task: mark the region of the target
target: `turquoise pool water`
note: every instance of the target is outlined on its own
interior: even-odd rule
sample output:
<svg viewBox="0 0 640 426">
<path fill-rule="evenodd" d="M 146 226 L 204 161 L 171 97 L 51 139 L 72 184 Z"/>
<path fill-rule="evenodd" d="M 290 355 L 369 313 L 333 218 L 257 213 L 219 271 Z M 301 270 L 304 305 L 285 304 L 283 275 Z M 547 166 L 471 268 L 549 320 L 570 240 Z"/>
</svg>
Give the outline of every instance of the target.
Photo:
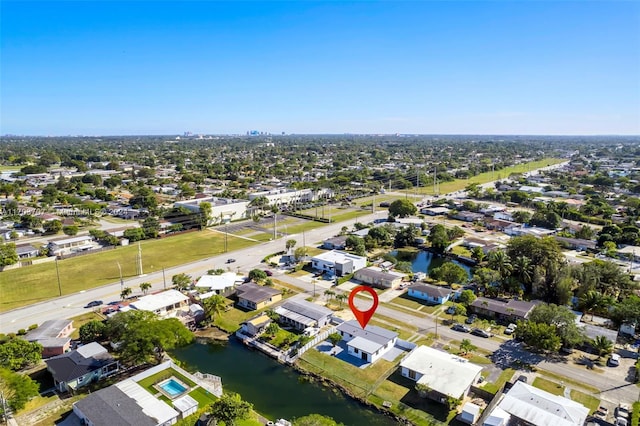
<svg viewBox="0 0 640 426">
<path fill-rule="evenodd" d="M 174 397 L 183 393 L 188 389 L 172 378 L 159 385 L 169 396 Z"/>
</svg>

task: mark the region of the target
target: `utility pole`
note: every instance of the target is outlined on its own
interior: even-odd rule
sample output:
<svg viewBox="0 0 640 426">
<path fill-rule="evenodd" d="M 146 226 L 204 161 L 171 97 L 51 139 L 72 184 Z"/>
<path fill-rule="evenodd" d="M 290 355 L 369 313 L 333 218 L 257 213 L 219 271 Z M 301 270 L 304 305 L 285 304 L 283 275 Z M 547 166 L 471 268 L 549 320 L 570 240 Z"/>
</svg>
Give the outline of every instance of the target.
<svg viewBox="0 0 640 426">
<path fill-rule="evenodd" d="M 58 264 L 58 260 L 57 255 L 55 261 L 56 269 L 57 279 L 59 291 L 59 296 L 62 296 L 61 285 L 59 270 Z"/>
<path fill-rule="evenodd" d="M 143 276 L 144 275 L 143 271 L 142 260 L 142 256 L 141 245 L 139 241 L 138 248 L 138 268 L 139 276 Z"/>
<path fill-rule="evenodd" d="M 228 222 L 225 222 L 225 232 L 224 249 L 225 254 L 228 250 Z"/>
<path fill-rule="evenodd" d="M 121 286 L 121 291 L 124 290 L 124 283 L 122 273 L 121 266 L 119 262 L 117 262 L 117 265 L 119 269 L 120 282 Z M 164 269 L 163 267 L 163 271 L 164 273 Z"/>
<path fill-rule="evenodd" d="M 162 270 L 163 278 L 163 287 L 166 291 L 166 282 L 165 269 L 163 266 Z"/>
</svg>

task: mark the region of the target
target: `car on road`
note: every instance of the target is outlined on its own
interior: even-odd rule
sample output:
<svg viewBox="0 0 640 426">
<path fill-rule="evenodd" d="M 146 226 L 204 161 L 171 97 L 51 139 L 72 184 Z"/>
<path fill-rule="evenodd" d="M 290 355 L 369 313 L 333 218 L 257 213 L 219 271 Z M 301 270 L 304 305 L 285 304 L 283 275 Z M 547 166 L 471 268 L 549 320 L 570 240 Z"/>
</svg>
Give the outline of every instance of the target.
<svg viewBox="0 0 640 426">
<path fill-rule="evenodd" d="M 118 300 L 114 300 L 116 301 L 112 301 L 107 304 L 107 305 L 112 306 L 119 305 L 120 303 L 120 301 Z"/>
<path fill-rule="evenodd" d="M 471 331 L 471 334 L 485 338 L 488 338 L 492 336 L 493 335 L 489 332 L 485 330 L 483 330 L 479 328 L 476 328 Z"/>
<path fill-rule="evenodd" d="M 264 270 L 265 274 L 269 277 L 273 276 L 273 272 L 269 270 L 265 269 L 267 270 Z"/>
<path fill-rule="evenodd" d="M 471 324 L 477 319 L 477 315 L 475 314 L 473 314 L 469 316 L 465 321 L 467 324 Z"/>
<path fill-rule="evenodd" d="M 227 265 L 228 264 L 236 262 L 236 259 L 230 258 L 226 260 Z"/>
<path fill-rule="evenodd" d="M 608 361 L 608 365 L 611 367 L 615 367 L 619 366 L 620 360 L 620 355 L 616 354 L 611 354 L 611 355 Z"/>
<path fill-rule="evenodd" d="M 458 323 L 455 323 L 451 328 L 452 330 L 457 331 L 468 333 L 472 330 L 470 328 Z"/>
<path fill-rule="evenodd" d="M 85 304 L 85 308 L 90 308 L 100 306 L 104 303 L 100 300 L 96 300 L 89 302 L 86 306 Z"/>
</svg>

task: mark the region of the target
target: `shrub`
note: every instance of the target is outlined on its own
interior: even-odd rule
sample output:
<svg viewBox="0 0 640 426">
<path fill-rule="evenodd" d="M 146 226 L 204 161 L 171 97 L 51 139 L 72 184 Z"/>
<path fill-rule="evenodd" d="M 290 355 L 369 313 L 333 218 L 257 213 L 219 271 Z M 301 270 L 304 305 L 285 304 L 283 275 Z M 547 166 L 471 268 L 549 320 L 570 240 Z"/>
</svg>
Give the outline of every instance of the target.
<svg viewBox="0 0 640 426">
<path fill-rule="evenodd" d="M 33 324 L 29 326 L 28 329 L 30 331 L 38 328 L 38 324 Z"/>
<path fill-rule="evenodd" d="M 632 407 L 631 420 L 631 426 L 639 426 L 640 418 L 640 401 L 634 403 Z"/>
<path fill-rule="evenodd" d="M 20 336 L 24 335 L 28 332 L 24 329 L 19 329 L 17 333 Z"/>
</svg>

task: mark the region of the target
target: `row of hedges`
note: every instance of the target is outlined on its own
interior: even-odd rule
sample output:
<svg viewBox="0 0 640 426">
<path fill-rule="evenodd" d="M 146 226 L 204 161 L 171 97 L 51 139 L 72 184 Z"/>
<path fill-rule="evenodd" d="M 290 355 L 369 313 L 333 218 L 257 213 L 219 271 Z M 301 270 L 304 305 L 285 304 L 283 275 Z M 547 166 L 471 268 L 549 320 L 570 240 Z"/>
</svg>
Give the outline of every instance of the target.
<svg viewBox="0 0 640 426">
<path fill-rule="evenodd" d="M 640 401 L 633 403 L 633 406 L 631 416 L 631 426 L 639 426 L 640 420 Z"/>
</svg>

